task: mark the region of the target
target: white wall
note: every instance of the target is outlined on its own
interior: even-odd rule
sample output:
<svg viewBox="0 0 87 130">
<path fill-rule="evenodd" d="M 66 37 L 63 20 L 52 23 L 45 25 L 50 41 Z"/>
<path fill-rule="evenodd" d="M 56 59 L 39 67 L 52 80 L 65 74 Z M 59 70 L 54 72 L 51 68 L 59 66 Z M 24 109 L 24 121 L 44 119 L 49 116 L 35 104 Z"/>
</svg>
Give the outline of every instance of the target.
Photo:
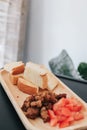
<svg viewBox="0 0 87 130">
<path fill-rule="evenodd" d="M 44 18 L 43 9 L 43 4 L 44 6 L 43 2 L 45 1 L 41 0 L 29 0 L 29 8 L 28 19 L 27 26 L 26 39 L 25 43 L 28 43 L 24 46 L 26 46 L 25 49 L 25 53 L 24 58 L 25 58 L 24 60 L 25 62 L 30 60 L 37 63 L 43 63 L 43 56 L 44 52 L 43 45 L 43 16 Z"/>
<path fill-rule="evenodd" d="M 31 6 L 29 16 L 29 33 L 28 43 L 27 60 L 31 60 L 38 63 L 43 63 L 46 65 L 48 65 L 48 61 L 52 58 L 58 56 L 62 49 L 66 49 L 73 61 L 76 67 L 77 67 L 80 62 L 83 61 L 87 62 L 87 47 L 86 49 L 87 41 L 87 0 L 31 0 Z"/>
</svg>

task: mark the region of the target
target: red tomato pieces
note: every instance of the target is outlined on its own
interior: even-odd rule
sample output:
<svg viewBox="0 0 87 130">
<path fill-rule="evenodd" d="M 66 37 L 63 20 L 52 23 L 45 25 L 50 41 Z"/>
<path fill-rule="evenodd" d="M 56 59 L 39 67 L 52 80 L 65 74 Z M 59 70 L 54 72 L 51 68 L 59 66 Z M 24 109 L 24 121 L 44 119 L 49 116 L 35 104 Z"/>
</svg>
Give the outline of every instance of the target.
<svg viewBox="0 0 87 130">
<path fill-rule="evenodd" d="M 81 112 L 82 108 L 83 108 L 81 103 L 76 100 L 77 99 L 71 98 L 63 98 L 58 101 L 58 102 L 53 105 L 53 110 L 48 110 L 48 113 L 50 117 L 50 124 L 51 126 L 55 126 L 57 125 L 60 127 L 58 128 L 63 128 L 68 126 L 75 121 L 76 121 L 80 120 L 84 118 L 84 116 Z"/>
<path fill-rule="evenodd" d="M 48 113 L 51 119 L 55 118 L 56 116 L 53 110 L 48 110 Z"/>
<path fill-rule="evenodd" d="M 84 117 L 82 113 L 76 112 L 75 117 L 74 115 L 74 120 L 78 121 L 79 120 L 83 119 Z"/>
<path fill-rule="evenodd" d="M 64 121 L 60 123 L 59 126 L 61 128 L 67 127 L 71 124 L 68 123 L 70 122 Z"/>
</svg>

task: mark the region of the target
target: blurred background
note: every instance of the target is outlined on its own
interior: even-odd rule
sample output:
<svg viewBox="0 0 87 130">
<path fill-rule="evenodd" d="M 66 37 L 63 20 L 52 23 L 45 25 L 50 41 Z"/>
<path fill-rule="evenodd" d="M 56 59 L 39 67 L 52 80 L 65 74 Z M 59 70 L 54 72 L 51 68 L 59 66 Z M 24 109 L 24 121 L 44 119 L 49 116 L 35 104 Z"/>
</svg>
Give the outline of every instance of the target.
<svg viewBox="0 0 87 130">
<path fill-rule="evenodd" d="M 72 59 L 76 67 L 78 66 L 79 62 L 83 61 L 87 61 L 87 47 L 86 49 L 87 41 L 87 0 L 42 0 L 31 0 L 29 6 L 29 14 L 27 27 L 27 37 L 28 37 L 26 42 L 28 43 L 28 48 L 26 56 L 27 56 L 27 60 L 31 60 L 48 65 L 48 61 L 52 58 L 58 56 L 62 49 L 66 49 L 68 53 Z"/>
<path fill-rule="evenodd" d="M 87 46 L 86 48 L 87 42 L 87 0 L 35 0 L 18 0 L 20 1 L 14 0 L 6 0 L 6 4 L 4 0 L 0 0 L 0 22 L 2 18 L 1 15 L 4 6 L 4 12 L 8 12 L 9 16 L 4 19 L 4 20 L 9 21 L 9 17 L 11 22 L 12 16 L 14 16 L 15 14 L 16 20 L 14 17 L 15 25 L 13 32 L 15 32 L 14 35 L 16 39 L 14 44 L 14 37 L 11 41 L 7 40 L 12 37 L 12 32 L 8 31 L 11 27 L 7 26 L 8 24 L 3 25 L 3 28 L 1 24 L 0 30 L 1 34 L 2 35 L 3 30 L 9 29 L 5 32 L 7 32 L 4 37 L 4 38 L 3 42 L 0 35 L 0 55 L 2 56 L 1 65 L 2 66 L 6 63 L 10 61 L 21 60 L 25 61 L 23 62 L 32 61 L 38 63 L 44 64 L 48 67 L 49 67 L 48 62 L 53 58 L 59 55 L 64 48 L 68 53 L 72 60 L 75 66 L 75 68 L 77 68 L 80 62 L 87 62 Z M 7 57 L 8 52 L 11 45 L 14 46 L 12 50 L 9 53 L 10 56 Z M 5 46 L 3 51 L 2 53 L 2 46 Z M 15 12 L 11 10 L 16 10 L 16 14 Z M 6 46 L 7 44 L 7 48 L 5 48 Z M 9 47 L 8 49 L 8 45 L 10 45 Z M 13 6 L 14 8 L 11 7 Z M 5 63 L 4 61 L 5 58 Z"/>
</svg>

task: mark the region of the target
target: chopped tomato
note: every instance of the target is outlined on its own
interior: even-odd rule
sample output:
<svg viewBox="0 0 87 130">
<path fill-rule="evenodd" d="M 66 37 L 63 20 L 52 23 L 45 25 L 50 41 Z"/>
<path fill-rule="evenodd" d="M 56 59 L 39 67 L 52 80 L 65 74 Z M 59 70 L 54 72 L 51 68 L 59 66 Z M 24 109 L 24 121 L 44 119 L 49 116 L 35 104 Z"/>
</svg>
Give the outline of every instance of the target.
<svg viewBox="0 0 87 130">
<path fill-rule="evenodd" d="M 81 110 L 82 109 L 82 105 L 80 104 L 75 105 L 71 104 L 67 104 L 66 107 L 71 111 L 73 111 L 77 112 Z"/>
<path fill-rule="evenodd" d="M 75 117 L 74 115 L 74 120 L 78 121 L 79 120 L 83 119 L 84 117 L 82 113 L 76 112 Z"/>
<path fill-rule="evenodd" d="M 59 108 L 55 111 L 54 110 L 55 115 L 59 116 L 61 113 L 61 107 Z"/>
<path fill-rule="evenodd" d="M 66 109 L 67 107 L 71 112 L 73 109 L 73 104 L 70 103 L 66 105 Z"/>
<path fill-rule="evenodd" d="M 69 117 L 65 120 L 70 123 L 72 123 L 74 121 L 74 117 L 72 116 Z"/>
<path fill-rule="evenodd" d="M 70 102 L 69 101 L 67 98 L 63 98 L 61 99 L 56 103 L 53 105 L 53 111 L 57 112 L 55 111 L 59 110 L 57 109 L 63 107 Z"/>
<path fill-rule="evenodd" d="M 48 113 L 51 119 L 55 118 L 57 116 L 55 115 L 53 110 L 48 110 Z"/>
<path fill-rule="evenodd" d="M 56 126 L 58 121 L 58 118 L 56 116 L 54 119 L 53 117 L 50 121 L 50 125 L 52 126 Z"/>
<path fill-rule="evenodd" d="M 63 107 L 61 110 L 61 115 L 63 115 L 69 117 L 71 114 L 70 110 L 67 108 Z"/>
<path fill-rule="evenodd" d="M 82 109 L 82 105 L 77 105 L 75 106 L 74 106 L 72 111 L 78 112 L 79 111 Z"/>
<path fill-rule="evenodd" d="M 61 116 L 58 116 L 58 123 L 65 121 L 67 118 L 67 117 L 63 115 L 59 115 Z"/>
<path fill-rule="evenodd" d="M 64 121 L 60 123 L 59 126 L 61 128 L 67 127 L 71 124 L 69 122 L 65 121 Z"/>
<path fill-rule="evenodd" d="M 61 99 L 56 103 L 53 105 L 53 110 L 48 110 L 48 113 L 50 117 L 50 125 L 53 126 L 57 125 L 61 128 L 67 127 L 68 126 L 74 122 L 75 121 L 76 121 L 80 120 L 84 118 L 84 116 L 81 112 L 82 108 L 82 104 L 77 101 L 76 99 L 72 98 L 63 98 Z"/>
</svg>

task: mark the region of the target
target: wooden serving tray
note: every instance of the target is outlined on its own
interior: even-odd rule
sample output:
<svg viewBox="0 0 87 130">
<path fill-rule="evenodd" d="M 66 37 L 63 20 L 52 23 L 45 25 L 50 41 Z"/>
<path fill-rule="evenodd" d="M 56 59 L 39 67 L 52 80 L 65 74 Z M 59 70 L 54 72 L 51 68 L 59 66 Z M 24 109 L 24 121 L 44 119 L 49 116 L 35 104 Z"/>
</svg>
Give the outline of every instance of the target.
<svg viewBox="0 0 87 130">
<path fill-rule="evenodd" d="M 83 105 L 84 107 L 83 111 L 85 118 L 81 120 L 76 122 L 70 126 L 65 128 L 61 128 L 61 129 L 57 127 L 52 127 L 48 124 L 50 123 L 45 123 L 42 121 L 43 120 L 39 118 L 34 120 L 28 119 L 26 117 L 21 109 L 21 107 L 24 101 L 29 95 L 22 92 L 18 89 L 16 85 L 12 85 L 12 84 L 9 78 L 9 73 L 3 69 L 0 72 L 0 81 L 7 95 L 14 107 L 19 117 L 27 130 L 87 130 L 87 106 L 85 102 L 71 90 L 61 81 L 58 79 L 59 84 L 58 85 L 55 89 L 54 92 L 58 93 L 58 94 L 62 93 L 66 93 L 68 96 L 69 97 L 73 97 L 80 101 Z"/>
</svg>

